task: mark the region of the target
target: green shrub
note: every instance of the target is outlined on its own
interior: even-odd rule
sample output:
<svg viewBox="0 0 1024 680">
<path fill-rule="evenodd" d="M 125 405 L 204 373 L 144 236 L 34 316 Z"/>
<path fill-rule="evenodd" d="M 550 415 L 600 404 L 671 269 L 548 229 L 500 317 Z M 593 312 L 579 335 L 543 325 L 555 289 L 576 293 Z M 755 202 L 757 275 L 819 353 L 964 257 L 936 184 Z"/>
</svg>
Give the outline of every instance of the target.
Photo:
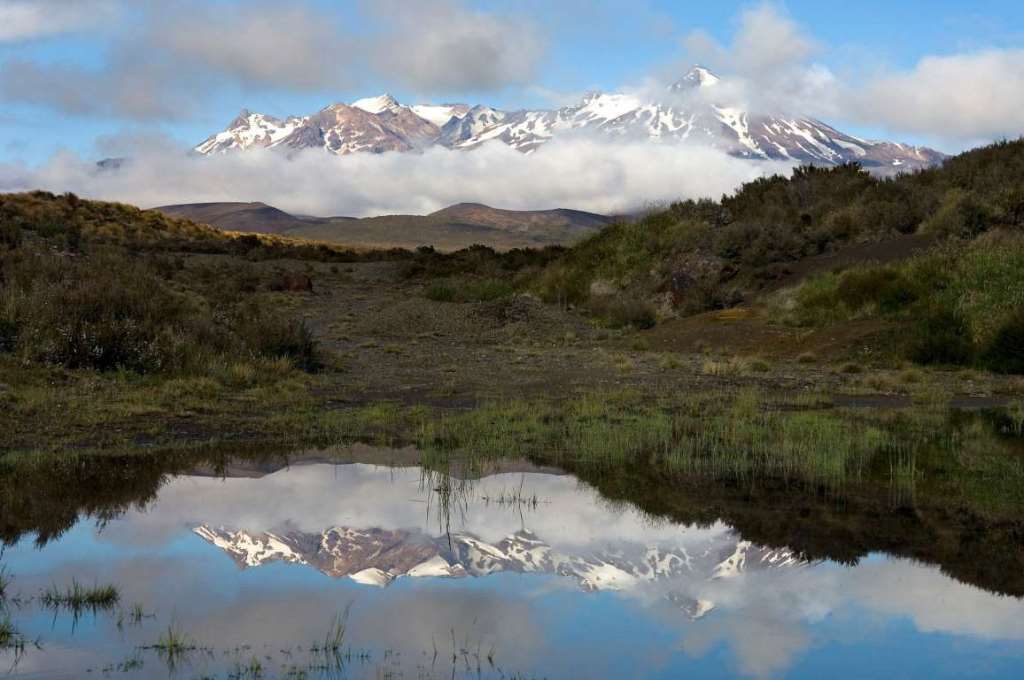
<svg viewBox="0 0 1024 680">
<path fill-rule="evenodd" d="M 297 322 L 270 315 L 265 312 L 250 308 L 236 324 L 236 333 L 254 357 L 290 360 L 296 368 L 309 371 L 319 367 L 317 344 L 311 331 L 304 321 Z"/>
<path fill-rule="evenodd" d="M 939 236 L 953 236 L 971 238 L 985 231 L 991 223 L 993 216 L 992 211 L 975 196 L 959 188 L 955 188 L 946 193 L 939 207 L 921 226 L 922 231 Z"/>
<path fill-rule="evenodd" d="M 0 248 L 12 249 L 20 246 L 22 241 L 22 233 L 21 228 L 18 224 L 11 220 L 7 220 L 0 216 Z"/>
<path fill-rule="evenodd" d="M 438 281 L 430 284 L 426 290 L 425 295 L 428 299 L 441 302 L 453 302 L 456 298 L 456 292 L 454 288 L 446 282 L 442 281 Z"/>
<path fill-rule="evenodd" d="M 792 320 L 801 325 L 823 325 L 839 320 L 845 316 L 845 312 L 838 304 L 838 289 L 840 280 L 838 276 L 830 273 L 817 276 L 813 276 L 804 281 L 796 291 L 794 297 L 794 306 L 792 310 Z"/>
<path fill-rule="evenodd" d="M 14 327 L 17 351 L 26 359 L 76 368 L 107 370 L 123 368 L 142 372 L 158 370 L 174 363 L 185 333 L 183 329 L 190 315 L 185 299 L 162 286 L 149 270 L 135 260 L 122 257 L 71 258 L 52 255 L 30 255 L 5 261 L 5 292 L 7 325 Z"/>
<path fill-rule="evenodd" d="M 515 290 L 514 286 L 510 281 L 502 279 L 483 279 L 485 280 L 472 281 L 467 284 L 465 289 L 464 298 L 469 301 L 484 302 L 491 301 L 507 297 L 513 294 Z"/>
<path fill-rule="evenodd" d="M 14 350 L 15 345 L 17 338 L 17 326 L 14 320 L 0 316 L 0 352 L 10 352 Z"/>
<path fill-rule="evenodd" d="M 212 286 L 208 298 L 194 288 L 188 293 L 174 290 L 148 262 L 115 250 L 80 256 L 15 251 L 2 260 L 4 278 L 0 291 L 0 348 L 14 351 L 26 361 L 59 365 L 70 369 L 127 370 L 136 372 L 205 371 L 211 358 L 217 356 L 235 361 L 253 358 L 289 358 L 295 366 L 308 370 L 316 366 L 316 345 L 308 328 L 251 306 L 235 309 L 230 296 L 220 296 Z"/>
<path fill-rule="evenodd" d="M 1014 374 L 1024 374 L 1024 310 L 1020 310 L 1003 324 L 989 343 L 982 352 L 981 362 L 985 367 L 994 372 Z"/>
<path fill-rule="evenodd" d="M 908 358 L 920 364 L 941 364 L 960 365 L 970 362 L 973 348 L 969 325 L 963 314 L 953 309 L 936 305 L 926 309 L 919 314 L 910 329 L 907 347 Z"/>
<path fill-rule="evenodd" d="M 881 313 L 892 313 L 898 311 L 916 300 L 917 292 L 912 282 L 898 269 L 886 267 L 855 269 L 845 272 L 840 278 L 836 291 L 837 298 L 850 310 L 854 312 L 874 304 Z"/>
<path fill-rule="evenodd" d="M 590 302 L 589 307 L 591 312 L 605 320 L 608 326 L 615 328 L 631 327 L 642 330 L 654 327 L 657 323 L 657 317 L 655 309 L 649 304 L 637 299 L 628 297 L 601 297 Z"/>
</svg>

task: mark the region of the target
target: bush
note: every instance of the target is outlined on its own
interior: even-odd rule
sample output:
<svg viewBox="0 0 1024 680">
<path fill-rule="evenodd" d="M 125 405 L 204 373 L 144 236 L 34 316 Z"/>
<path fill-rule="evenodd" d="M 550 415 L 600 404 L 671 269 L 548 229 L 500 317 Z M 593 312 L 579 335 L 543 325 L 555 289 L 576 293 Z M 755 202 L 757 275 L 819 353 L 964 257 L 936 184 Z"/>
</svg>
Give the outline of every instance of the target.
<svg viewBox="0 0 1024 680">
<path fill-rule="evenodd" d="M 923 311 L 910 329 L 907 351 L 909 359 L 921 364 L 940 364 L 961 365 L 970 362 L 973 351 L 970 329 L 967 320 L 962 313 L 942 306 L 934 306 Z"/>
<path fill-rule="evenodd" d="M 141 263 L 126 257 L 69 258 L 53 255 L 22 255 L 6 259 L 4 288 L 6 335 L 15 337 L 14 349 L 26 359 L 76 368 L 113 369 L 123 368 L 143 372 L 156 370 L 177 363 L 190 311 L 183 297 L 169 290 Z"/>
<path fill-rule="evenodd" d="M 609 327 L 616 328 L 621 328 L 629 326 L 642 330 L 654 327 L 658 321 L 655 309 L 649 304 L 633 298 L 611 297 L 601 297 L 592 301 L 589 306 L 591 312 L 604 319 Z"/>
<path fill-rule="evenodd" d="M 514 287 L 510 281 L 499 279 L 485 279 L 483 280 L 470 281 L 466 283 L 461 297 L 467 301 L 478 302 L 484 302 L 491 301 L 510 296 L 514 293 Z"/>
<path fill-rule="evenodd" d="M 254 357 L 274 359 L 288 359 L 298 368 L 308 371 L 313 370 L 319 366 L 317 344 L 311 331 L 303 320 L 297 322 L 269 315 L 251 306 L 236 325 L 238 336 Z"/>
<path fill-rule="evenodd" d="M 940 236 L 953 236 L 969 238 L 976 236 L 986 230 L 992 221 L 993 212 L 975 196 L 960 189 L 953 189 L 945 195 L 939 207 L 922 225 L 922 231 Z"/>
<path fill-rule="evenodd" d="M 1002 325 L 982 353 L 981 362 L 985 367 L 994 372 L 1014 374 L 1024 374 L 1024 310 L 1020 310 Z"/>
<path fill-rule="evenodd" d="M 298 367 L 308 370 L 316 366 L 316 344 L 306 325 L 279 318 L 256 308 L 232 309 L 229 300 L 212 291 L 209 297 L 172 290 L 154 267 L 141 260 L 116 251 L 73 257 L 16 251 L 3 260 L 4 281 L 0 291 L 0 348 L 12 350 L 28 361 L 53 364 L 73 369 L 128 370 L 140 373 L 207 370 L 210 359 L 288 358 Z"/>
<path fill-rule="evenodd" d="M 428 299 L 441 302 L 454 302 L 456 298 L 456 291 L 448 282 L 438 281 L 431 284 L 426 290 L 425 295 Z"/>
<path fill-rule="evenodd" d="M 836 292 L 837 297 L 850 311 L 855 312 L 869 305 L 876 305 L 881 313 L 892 313 L 900 310 L 917 299 L 917 292 L 912 282 L 897 269 L 885 267 L 879 268 L 856 269 L 845 272 L 840 278 Z"/>
<path fill-rule="evenodd" d="M 17 326 L 13 319 L 9 319 L 4 317 L 0 317 L 0 353 L 13 351 L 17 338 Z"/>
<path fill-rule="evenodd" d="M 22 241 L 22 234 L 20 226 L 16 223 L 12 221 L 4 219 L 0 215 L 0 248 L 14 249 L 20 246 Z"/>
</svg>

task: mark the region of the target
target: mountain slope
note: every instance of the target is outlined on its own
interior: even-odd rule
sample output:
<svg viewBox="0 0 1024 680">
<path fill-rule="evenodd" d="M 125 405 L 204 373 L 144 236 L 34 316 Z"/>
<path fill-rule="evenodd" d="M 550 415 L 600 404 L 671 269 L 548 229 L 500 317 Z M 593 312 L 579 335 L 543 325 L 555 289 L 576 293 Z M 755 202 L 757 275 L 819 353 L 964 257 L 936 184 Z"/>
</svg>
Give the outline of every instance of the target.
<svg viewBox="0 0 1024 680">
<path fill-rule="evenodd" d="M 502 572 L 552 574 L 574 579 L 583 591 L 629 590 L 649 584 L 666 583 L 670 589 L 664 596 L 695 619 L 714 609 L 714 603 L 687 595 L 676 587 L 687 581 L 702 581 L 733 578 L 747 571 L 806 567 L 807 563 L 790 550 L 756 546 L 732 534 L 711 538 L 699 546 L 619 544 L 568 552 L 558 551 L 526 528 L 490 544 L 467 532 L 433 538 L 417 531 L 334 527 L 318 535 L 294 531 L 258 533 L 199 525 L 193 532 L 229 555 L 240 568 L 249 568 L 279 561 L 307 565 L 335 578 L 347 577 L 364 584 L 383 587 L 402 577 L 420 578 L 427 577 L 454 578 L 479 577 Z"/>
<path fill-rule="evenodd" d="M 587 94 L 577 105 L 554 110 L 501 111 L 487 106 L 458 104 L 404 106 L 389 94 L 357 100 L 350 105 L 334 104 L 313 115 L 282 120 L 245 110 L 222 132 L 212 136 L 194 148 L 200 155 L 269 147 L 290 150 L 320 148 L 339 155 L 361 152 L 413 151 L 433 146 L 469 150 L 494 141 L 528 153 L 565 134 L 594 134 L 604 138 L 709 145 L 737 157 L 828 165 L 855 161 L 880 173 L 928 167 L 939 163 L 946 157 L 933 149 L 860 139 L 814 119 L 801 116 L 783 116 L 743 110 L 727 101 L 727 90 L 720 87 L 721 78 L 698 65 L 658 95 L 595 92 Z"/>
<path fill-rule="evenodd" d="M 170 216 L 187 218 L 193 221 L 214 226 L 226 231 L 239 231 L 257 233 L 282 234 L 296 227 L 299 218 L 261 202 L 246 203 L 227 202 L 223 203 L 206 203 L 163 206 L 156 209 Z"/>
</svg>

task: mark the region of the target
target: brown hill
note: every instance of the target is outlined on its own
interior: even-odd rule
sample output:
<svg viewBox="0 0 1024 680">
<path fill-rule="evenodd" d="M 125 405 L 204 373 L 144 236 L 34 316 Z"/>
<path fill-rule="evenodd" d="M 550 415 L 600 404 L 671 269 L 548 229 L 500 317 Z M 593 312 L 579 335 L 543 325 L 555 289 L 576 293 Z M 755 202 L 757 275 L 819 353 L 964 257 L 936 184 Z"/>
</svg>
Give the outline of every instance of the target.
<svg viewBox="0 0 1024 680">
<path fill-rule="evenodd" d="M 216 226 L 222 230 L 280 234 L 291 230 L 299 226 L 295 216 L 261 202 L 244 203 L 240 202 L 226 202 L 222 203 L 201 203 L 163 206 L 156 209 L 166 214 Z"/>
<path fill-rule="evenodd" d="M 277 234 L 363 247 L 415 247 L 429 245 L 442 250 L 453 250 L 476 244 L 487 245 L 500 250 L 521 247 L 539 247 L 558 244 L 570 244 L 612 222 L 613 218 L 597 214 L 565 209 L 534 211 L 517 211 L 497 209 L 480 204 L 457 204 L 428 215 L 390 215 L 366 218 L 297 216 L 259 202 L 253 203 L 207 203 L 166 206 L 156 209 L 167 214 L 209 224 L 225 230 Z"/>
</svg>

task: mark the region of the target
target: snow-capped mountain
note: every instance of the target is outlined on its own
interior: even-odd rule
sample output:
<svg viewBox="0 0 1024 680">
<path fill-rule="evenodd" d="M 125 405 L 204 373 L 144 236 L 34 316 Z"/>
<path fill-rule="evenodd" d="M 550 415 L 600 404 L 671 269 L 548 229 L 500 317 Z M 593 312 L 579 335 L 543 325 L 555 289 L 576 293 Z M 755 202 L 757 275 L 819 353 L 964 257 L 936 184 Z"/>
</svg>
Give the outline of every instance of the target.
<svg viewBox="0 0 1024 680">
<path fill-rule="evenodd" d="M 259 148 L 303 149 L 320 148 L 336 154 L 420 150 L 434 145 L 469 150 L 494 140 L 528 154 L 561 134 L 589 134 L 662 143 L 689 142 L 712 146 L 738 157 L 831 165 L 855 161 L 870 169 L 889 171 L 927 167 L 941 162 L 946 156 L 931 149 L 889 142 L 869 141 L 847 134 L 810 117 L 772 115 L 746 111 L 726 101 L 720 77 L 698 65 L 658 95 L 595 92 L 587 94 L 577 105 L 554 110 L 524 110 L 509 112 L 478 105 L 454 104 L 405 106 L 388 94 L 330 106 L 314 114 L 282 120 L 245 110 L 223 131 L 210 137 L 193 150 L 203 155 Z"/>
<path fill-rule="evenodd" d="M 620 544 L 571 553 L 555 550 L 529 530 L 521 530 L 492 545 L 466 532 L 434 537 L 415 531 L 335 527 L 318 535 L 293 531 L 256 533 L 200 525 L 193 532 L 226 552 L 242 569 L 279 561 L 311 566 L 332 577 L 347 577 L 360 583 L 383 587 L 401 577 L 434 577 L 451 578 L 478 577 L 500 572 L 554 574 L 575 579 L 583 591 L 628 590 L 648 583 L 730 578 L 749 570 L 804 567 L 807 563 L 790 550 L 756 546 L 732 534 L 710 539 L 700 546 Z M 671 590 L 666 597 L 693 618 L 704 615 L 715 606 L 712 602 Z"/>
</svg>

